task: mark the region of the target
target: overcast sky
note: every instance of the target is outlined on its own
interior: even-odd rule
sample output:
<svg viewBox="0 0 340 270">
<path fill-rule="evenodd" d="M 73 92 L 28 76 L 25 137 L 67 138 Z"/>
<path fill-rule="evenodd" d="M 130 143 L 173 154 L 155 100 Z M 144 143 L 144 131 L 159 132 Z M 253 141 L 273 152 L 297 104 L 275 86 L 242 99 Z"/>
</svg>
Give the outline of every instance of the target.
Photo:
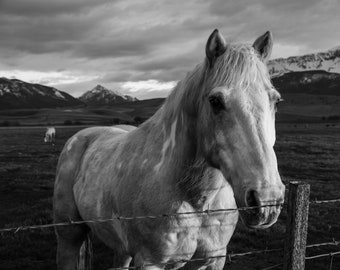
<svg viewBox="0 0 340 270">
<path fill-rule="evenodd" d="M 274 38 L 274 46 L 272 58 L 284 57 L 326 50 L 340 45 L 340 0 L 235 0 L 231 1 L 221 0 L 175 0 L 169 1 L 153 0 L 0 0 L 0 77 L 17 78 L 25 81 L 49 85 L 77 96 L 99 84 L 140 98 L 166 96 L 170 88 L 198 63 L 203 60 L 206 40 L 214 29 L 218 28 L 228 41 L 251 43 L 268 29 L 272 31 Z"/>
</svg>

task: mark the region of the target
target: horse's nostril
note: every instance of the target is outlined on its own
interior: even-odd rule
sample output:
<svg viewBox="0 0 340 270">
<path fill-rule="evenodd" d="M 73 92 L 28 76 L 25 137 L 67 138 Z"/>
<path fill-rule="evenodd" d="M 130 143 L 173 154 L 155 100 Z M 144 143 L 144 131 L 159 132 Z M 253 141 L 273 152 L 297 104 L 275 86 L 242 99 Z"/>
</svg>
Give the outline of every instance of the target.
<svg viewBox="0 0 340 270">
<path fill-rule="evenodd" d="M 255 190 L 248 190 L 246 194 L 246 205 L 249 207 L 254 207 L 259 206 L 258 200 L 256 196 L 257 195 Z"/>
</svg>

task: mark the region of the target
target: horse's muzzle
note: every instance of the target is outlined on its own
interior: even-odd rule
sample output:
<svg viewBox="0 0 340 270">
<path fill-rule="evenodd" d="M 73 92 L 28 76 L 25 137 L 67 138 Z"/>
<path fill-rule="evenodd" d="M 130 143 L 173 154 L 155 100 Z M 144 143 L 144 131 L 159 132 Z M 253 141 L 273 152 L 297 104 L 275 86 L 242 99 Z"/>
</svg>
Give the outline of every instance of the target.
<svg viewBox="0 0 340 270">
<path fill-rule="evenodd" d="M 246 208 L 241 210 L 240 211 L 240 215 L 243 222 L 246 226 L 250 228 L 263 229 L 267 228 L 271 226 L 276 222 L 281 211 L 282 205 L 284 200 L 283 198 L 283 194 L 275 198 L 265 200 L 261 200 L 257 192 L 253 190 L 249 190 L 246 194 L 245 203 L 246 201 Z"/>
</svg>

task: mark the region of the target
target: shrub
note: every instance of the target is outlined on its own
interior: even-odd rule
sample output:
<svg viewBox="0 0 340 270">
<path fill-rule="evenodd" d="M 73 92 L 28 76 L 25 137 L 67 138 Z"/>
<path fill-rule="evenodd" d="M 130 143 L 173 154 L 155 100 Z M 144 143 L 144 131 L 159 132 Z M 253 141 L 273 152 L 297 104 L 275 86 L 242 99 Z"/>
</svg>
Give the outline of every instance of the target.
<svg viewBox="0 0 340 270">
<path fill-rule="evenodd" d="M 64 125 L 71 125 L 74 123 L 70 120 L 65 120 L 64 123 Z"/>
<path fill-rule="evenodd" d="M 336 121 L 340 120 L 340 116 L 338 115 L 332 115 L 328 117 L 328 120 L 332 121 Z"/>
<path fill-rule="evenodd" d="M 120 124 L 121 123 L 121 119 L 117 118 L 113 118 L 112 120 L 112 124 L 115 125 Z"/>
<path fill-rule="evenodd" d="M 0 125 L 6 127 L 7 127 L 11 125 L 10 121 L 4 120 L 6 121 L 3 121 Z"/>
<path fill-rule="evenodd" d="M 134 121 L 136 124 L 140 124 L 146 121 L 148 119 L 146 118 L 141 117 L 137 116 L 134 118 Z"/>
<path fill-rule="evenodd" d="M 81 122 L 83 121 L 77 120 L 72 123 L 75 125 L 82 125 L 85 123 Z"/>
</svg>

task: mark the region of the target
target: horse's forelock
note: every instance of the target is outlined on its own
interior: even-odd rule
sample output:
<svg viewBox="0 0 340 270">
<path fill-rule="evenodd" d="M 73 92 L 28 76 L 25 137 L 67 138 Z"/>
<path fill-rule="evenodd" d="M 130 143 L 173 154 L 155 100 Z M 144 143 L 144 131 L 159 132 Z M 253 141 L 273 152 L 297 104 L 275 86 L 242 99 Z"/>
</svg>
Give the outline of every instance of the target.
<svg viewBox="0 0 340 270">
<path fill-rule="evenodd" d="M 208 95 L 211 90 L 215 87 L 222 86 L 230 87 L 240 91 L 249 90 L 270 89 L 272 86 L 268 71 L 264 62 L 262 62 L 258 54 L 251 45 L 239 44 L 228 44 L 225 53 L 216 59 L 213 67 L 209 66 L 208 60 L 198 65 L 190 72 L 186 76 L 186 77 L 177 84 L 165 102 L 161 110 L 161 114 L 156 119 L 163 121 L 169 119 L 169 123 L 173 122 L 179 113 L 183 113 L 195 116 L 202 109 L 204 97 Z"/>
<path fill-rule="evenodd" d="M 255 88 L 258 89 L 270 89 L 272 86 L 267 68 L 264 62 L 262 62 L 257 53 L 251 45 L 239 44 L 229 44 L 225 52 L 221 57 L 217 58 L 214 66 L 211 71 L 208 79 L 212 88 L 219 86 L 225 86 L 240 90 L 246 90 Z"/>
</svg>

